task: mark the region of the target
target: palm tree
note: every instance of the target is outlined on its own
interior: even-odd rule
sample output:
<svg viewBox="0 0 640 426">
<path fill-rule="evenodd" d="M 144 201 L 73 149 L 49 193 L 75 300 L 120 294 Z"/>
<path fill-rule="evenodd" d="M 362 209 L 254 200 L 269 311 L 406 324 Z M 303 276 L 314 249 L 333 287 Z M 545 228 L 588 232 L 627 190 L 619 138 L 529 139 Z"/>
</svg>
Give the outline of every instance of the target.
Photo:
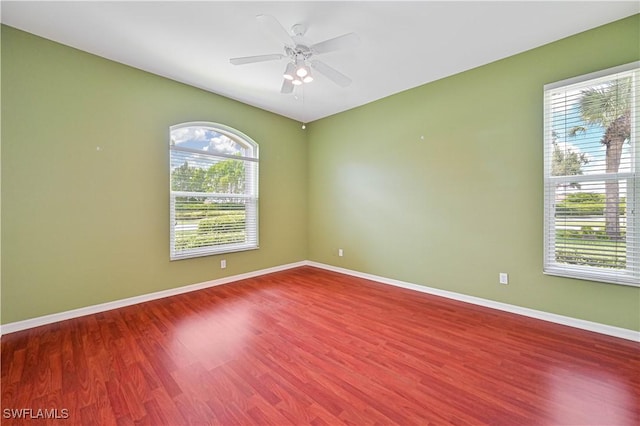
<svg viewBox="0 0 640 426">
<path fill-rule="evenodd" d="M 582 91 L 579 106 L 581 116 L 586 124 L 599 126 L 606 130 L 600 142 L 606 147 L 606 156 L 605 161 L 607 173 L 617 173 L 619 169 L 624 142 L 630 140 L 631 131 L 630 124 L 631 99 L 631 78 L 615 79 L 604 85 L 587 89 Z M 619 216 L 620 211 L 619 200 L 619 184 L 617 180 L 606 180 L 605 185 L 605 206 L 604 210 L 606 234 L 613 239 L 621 238 Z M 587 130 L 583 127 L 575 127 L 570 131 L 571 135 Z"/>
</svg>

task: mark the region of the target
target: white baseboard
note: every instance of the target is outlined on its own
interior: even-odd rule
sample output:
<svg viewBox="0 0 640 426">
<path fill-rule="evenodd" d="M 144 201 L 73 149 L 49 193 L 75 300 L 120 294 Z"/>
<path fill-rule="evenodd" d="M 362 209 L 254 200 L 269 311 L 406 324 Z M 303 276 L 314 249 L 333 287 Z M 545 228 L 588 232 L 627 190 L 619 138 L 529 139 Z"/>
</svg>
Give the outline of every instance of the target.
<svg viewBox="0 0 640 426">
<path fill-rule="evenodd" d="M 154 300 L 225 284 L 237 281 L 307 265 L 306 261 L 292 263 L 213 280 L 205 282 L 175 288 L 128 298 L 53 314 L 15 322 L 2 325 L 0 329 L 0 335 L 7 334 L 48 324 L 115 309 Z"/>
<path fill-rule="evenodd" d="M 640 332 L 627 329 L 550 313 L 467 295 L 360 272 L 312 261 L 302 261 L 274 267 L 166 290 L 67 311 L 11 323 L 0 325 L 0 335 L 7 334 L 48 324 L 150 301 L 220 285 L 303 266 L 310 266 L 374 281 L 403 288 L 482 306 L 547 321 L 633 341 L 640 342 Z"/>
<path fill-rule="evenodd" d="M 333 266 L 316 262 L 308 261 L 307 265 L 331 271 L 366 279 L 381 283 L 395 286 L 443 297 L 472 304 L 508 312 L 589 331 L 633 341 L 640 342 L 640 332 L 632 330 L 560 315 L 476 297 L 401 281 Z"/>
</svg>

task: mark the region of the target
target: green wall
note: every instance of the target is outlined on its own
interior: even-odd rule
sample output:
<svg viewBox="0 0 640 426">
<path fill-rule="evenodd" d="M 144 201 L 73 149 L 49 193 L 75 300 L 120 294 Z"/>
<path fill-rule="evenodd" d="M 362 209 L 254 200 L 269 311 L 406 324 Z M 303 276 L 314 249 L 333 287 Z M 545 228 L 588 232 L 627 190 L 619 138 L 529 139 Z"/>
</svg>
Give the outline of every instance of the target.
<svg viewBox="0 0 640 426">
<path fill-rule="evenodd" d="M 295 121 L 73 49 L 3 26 L 2 31 L 2 169 L 2 324 L 261 269 L 307 259 L 306 164 L 306 135 Z M 169 231 L 168 148 L 169 126 L 186 121 L 213 121 L 234 127 L 254 139 L 260 145 L 260 250 L 169 262 Z M 227 269 L 220 270 L 221 258 L 227 259 Z"/>
<path fill-rule="evenodd" d="M 640 330 L 640 289 L 543 275 L 543 146 L 543 84 L 638 60 L 640 56 L 639 15 L 380 100 L 376 102 L 309 124 L 309 260 L 395 279 L 624 328 Z M 498 272 L 509 272 L 510 285 L 498 285 Z M 344 248 L 344 257 L 337 257 L 337 248 Z"/>
<path fill-rule="evenodd" d="M 2 324 L 294 262 L 306 259 L 488 299 L 640 331 L 640 289 L 542 275 L 542 90 L 543 84 L 640 59 L 640 16 L 636 16 L 309 124 L 304 133 L 297 122 L 6 27 L 2 27 L 2 143 L 1 147 L 2 199 Z M 218 121 L 246 133 L 260 144 L 260 250 L 172 262 L 168 261 L 168 127 L 181 121 Z M 498 285 L 498 272 L 510 273 L 510 285 Z M 218 260 L 225 257 L 229 267 L 221 271 Z M 345 257 L 337 257 L 337 248 L 344 248 Z"/>
</svg>

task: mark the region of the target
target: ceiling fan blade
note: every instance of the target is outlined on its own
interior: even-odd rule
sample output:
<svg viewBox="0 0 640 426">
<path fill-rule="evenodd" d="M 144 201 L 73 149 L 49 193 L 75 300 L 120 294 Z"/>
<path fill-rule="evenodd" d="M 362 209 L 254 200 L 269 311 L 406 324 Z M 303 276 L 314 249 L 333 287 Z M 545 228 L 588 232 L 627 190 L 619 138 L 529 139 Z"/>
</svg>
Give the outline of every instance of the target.
<svg viewBox="0 0 640 426">
<path fill-rule="evenodd" d="M 295 46 L 295 43 L 291 36 L 284 28 L 278 20 L 274 17 L 270 15 L 257 15 L 256 18 L 269 32 L 281 42 L 286 45 L 291 46 Z"/>
<path fill-rule="evenodd" d="M 290 80 L 284 79 L 283 80 L 283 85 L 282 83 L 281 93 L 284 94 L 288 94 L 293 92 L 294 86 Z"/>
<path fill-rule="evenodd" d="M 352 32 L 347 34 L 330 39 L 311 45 L 310 48 L 314 53 L 319 54 L 325 53 L 341 49 L 348 48 L 352 47 L 358 44 L 360 40 L 357 34 Z"/>
<path fill-rule="evenodd" d="M 240 65 L 258 62 L 277 60 L 284 58 L 285 56 L 281 54 L 268 54 L 266 55 L 250 56 L 246 57 L 232 58 L 230 60 L 231 64 L 236 65 Z"/>
<path fill-rule="evenodd" d="M 350 85 L 352 81 L 350 78 L 331 67 L 320 61 L 316 60 L 311 60 L 311 67 L 331 80 L 341 87 L 346 87 Z"/>
</svg>

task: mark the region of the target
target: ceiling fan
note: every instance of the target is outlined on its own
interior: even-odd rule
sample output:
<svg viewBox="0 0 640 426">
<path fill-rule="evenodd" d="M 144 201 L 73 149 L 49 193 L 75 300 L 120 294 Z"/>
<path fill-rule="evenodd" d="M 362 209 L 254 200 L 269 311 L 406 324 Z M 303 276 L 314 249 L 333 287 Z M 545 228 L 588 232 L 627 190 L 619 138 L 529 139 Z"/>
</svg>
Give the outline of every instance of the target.
<svg viewBox="0 0 640 426">
<path fill-rule="evenodd" d="M 290 59 L 283 75 L 284 79 L 281 90 L 283 94 L 291 93 L 296 85 L 300 85 L 313 81 L 312 69 L 323 75 L 341 87 L 347 87 L 353 81 L 345 75 L 321 61 L 314 58 L 319 55 L 356 45 L 360 41 L 356 33 L 349 33 L 317 43 L 312 43 L 304 37 L 307 27 L 301 24 L 293 25 L 290 35 L 275 17 L 268 15 L 259 15 L 255 18 L 284 45 L 284 54 L 279 53 L 235 58 L 229 59 L 232 65 L 241 65 L 265 61 L 280 60 L 286 58 Z"/>
</svg>

